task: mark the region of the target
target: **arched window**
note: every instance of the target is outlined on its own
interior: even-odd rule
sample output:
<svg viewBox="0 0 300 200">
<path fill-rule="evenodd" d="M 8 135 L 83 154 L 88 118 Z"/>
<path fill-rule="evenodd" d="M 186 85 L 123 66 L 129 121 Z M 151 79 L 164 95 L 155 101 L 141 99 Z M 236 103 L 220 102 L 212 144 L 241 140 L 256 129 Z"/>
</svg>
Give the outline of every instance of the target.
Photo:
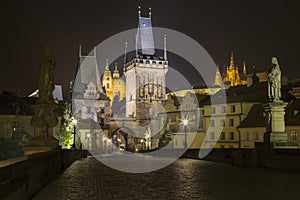
<svg viewBox="0 0 300 200">
<path fill-rule="evenodd" d="M 109 89 L 109 83 L 107 83 L 106 88 Z"/>
</svg>

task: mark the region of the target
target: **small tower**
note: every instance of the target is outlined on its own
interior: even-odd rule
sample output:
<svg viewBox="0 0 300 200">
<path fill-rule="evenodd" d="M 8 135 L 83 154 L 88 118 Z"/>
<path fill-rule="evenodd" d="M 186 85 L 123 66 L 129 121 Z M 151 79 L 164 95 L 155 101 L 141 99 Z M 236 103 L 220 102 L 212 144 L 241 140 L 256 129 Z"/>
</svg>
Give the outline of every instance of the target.
<svg viewBox="0 0 300 200">
<path fill-rule="evenodd" d="M 102 85 L 105 89 L 107 95 L 111 100 L 112 96 L 112 77 L 111 72 L 109 68 L 108 60 L 106 60 L 106 65 L 105 70 L 103 74 L 102 81 Z"/>
<path fill-rule="evenodd" d="M 126 117 L 132 117 L 141 120 L 155 118 L 158 111 L 158 104 L 163 104 L 166 92 L 166 74 L 168 70 L 168 63 L 166 51 L 166 36 L 164 36 L 164 52 L 161 57 L 156 55 L 153 34 L 151 15 L 151 9 L 149 9 L 149 17 L 142 16 L 140 8 L 138 6 L 138 27 L 136 37 L 136 48 L 135 57 L 124 65 L 124 73 L 126 77 Z"/>
<path fill-rule="evenodd" d="M 115 63 L 115 69 L 113 73 L 113 79 L 119 79 L 120 77 L 120 75 L 118 69 L 117 63 Z"/>
</svg>

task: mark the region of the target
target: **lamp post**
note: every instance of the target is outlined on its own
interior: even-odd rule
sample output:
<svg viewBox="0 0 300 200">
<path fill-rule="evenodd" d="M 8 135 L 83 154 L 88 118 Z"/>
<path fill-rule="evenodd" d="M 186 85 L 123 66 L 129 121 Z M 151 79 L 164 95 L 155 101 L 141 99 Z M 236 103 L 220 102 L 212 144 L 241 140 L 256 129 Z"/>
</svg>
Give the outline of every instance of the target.
<svg viewBox="0 0 300 200">
<path fill-rule="evenodd" d="M 184 126 L 185 135 L 184 148 L 187 148 L 187 128 L 189 121 L 188 119 L 183 119 L 182 122 Z"/>
<path fill-rule="evenodd" d="M 73 141 L 72 148 L 74 148 L 75 150 L 76 146 L 75 143 L 76 145 L 76 138 L 75 140 L 76 135 L 76 131 L 77 119 L 76 120 L 73 116 L 72 118 L 73 128 Z"/>
<path fill-rule="evenodd" d="M 91 134 L 89 133 L 87 133 L 87 137 L 88 141 L 87 146 L 87 150 L 90 150 L 90 138 Z"/>
</svg>

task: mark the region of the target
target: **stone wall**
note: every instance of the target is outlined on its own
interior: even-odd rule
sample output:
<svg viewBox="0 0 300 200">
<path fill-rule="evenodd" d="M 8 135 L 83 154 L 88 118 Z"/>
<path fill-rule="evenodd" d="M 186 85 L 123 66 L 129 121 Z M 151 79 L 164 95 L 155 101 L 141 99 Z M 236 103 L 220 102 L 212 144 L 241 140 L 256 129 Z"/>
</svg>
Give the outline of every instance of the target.
<svg viewBox="0 0 300 200">
<path fill-rule="evenodd" d="M 270 146 L 266 145 L 256 146 L 256 149 L 214 149 L 208 153 L 204 160 L 220 162 L 228 163 L 239 167 L 245 166 L 262 167 L 275 169 L 296 171 L 300 171 L 300 149 L 274 149 Z M 199 153 L 199 149 L 190 149 L 181 157 L 188 158 L 199 159 L 198 155 Z"/>
<path fill-rule="evenodd" d="M 30 155 L 3 161 L 0 161 L 0 189 L 1 199 L 29 199 L 36 193 L 42 189 L 48 182 L 54 178 L 70 165 L 76 160 L 82 157 L 86 156 L 83 151 L 73 150 L 54 150 L 52 151 Z"/>
</svg>

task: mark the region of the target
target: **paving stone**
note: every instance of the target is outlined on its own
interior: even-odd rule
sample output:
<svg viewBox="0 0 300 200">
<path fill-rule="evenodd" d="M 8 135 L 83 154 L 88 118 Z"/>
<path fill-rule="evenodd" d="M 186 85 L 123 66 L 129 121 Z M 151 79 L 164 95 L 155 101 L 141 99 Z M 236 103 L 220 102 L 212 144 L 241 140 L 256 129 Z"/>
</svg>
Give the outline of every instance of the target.
<svg viewBox="0 0 300 200">
<path fill-rule="evenodd" d="M 180 159 L 167 167 L 153 172 L 142 174 L 132 174 L 118 171 L 110 168 L 102 164 L 93 157 L 90 157 L 78 160 L 74 163 L 63 173 L 52 181 L 32 199 L 37 200 L 57 199 L 61 200 L 102 199 L 106 200 L 113 199 L 136 200 L 145 199 L 182 199 L 215 200 L 254 199 L 298 199 L 300 195 L 300 190 L 298 189 L 300 185 L 300 173 L 273 170 L 262 168 L 236 168 L 226 164 L 198 160 L 184 159 Z"/>
</svg>

